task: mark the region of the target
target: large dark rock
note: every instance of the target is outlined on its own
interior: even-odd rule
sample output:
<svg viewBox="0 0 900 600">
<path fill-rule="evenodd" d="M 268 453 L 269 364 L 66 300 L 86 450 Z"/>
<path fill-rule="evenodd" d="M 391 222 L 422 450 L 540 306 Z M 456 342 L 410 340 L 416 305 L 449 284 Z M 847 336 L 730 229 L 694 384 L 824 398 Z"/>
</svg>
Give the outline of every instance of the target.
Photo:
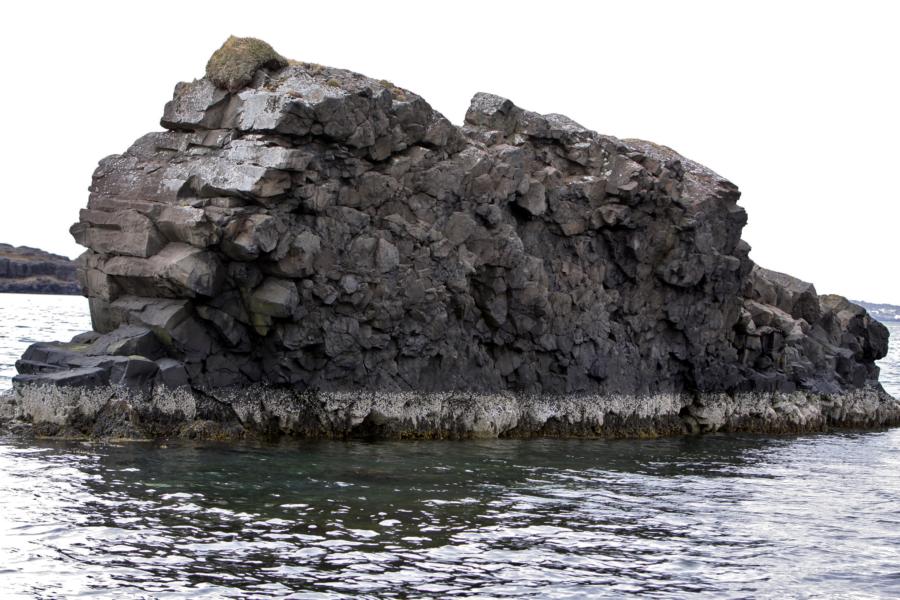
<svg viewBox="0 0 900 600">
<path fill-rule="evenodd" d="M 76 275 L 76 265 L 66 257 L 26 246 L 16 247 L 6 244 L 0 244 L 0 293 L 80 294 L 82 290 Z"/>
<path fill-rule="evenodd" d="M 215 397 L 247 431 L 278 431 L 300 435 L 349 435 L 360 429 L 391 435 L 645 434 L 722 428 L 776 430 L 813 429 L 835 424 L 876 425 L 900 420 L 900 406 L 880 389 L 875 361 L 886 353 L 887 331 L 860 308 L 839 297 L 818 296 L 813 285 L 754 266 L 740 237 L 746 218 L 736 185 L 662 145 L 601 135 L 561 115 L 538 115 L 495 95 L 476 93 L 462 127 L 456 127 L 411 91 L 340 69 L 247 57 L 252 76 L 230 77 L 224 90 L 207 78 L 179 84 L 161 119 L 166 131 L 146 134 L 124 153 L 103 159 L 94 175 L 88 206 L 71 232 L 88 249 L 78 261 L 98 338 L 90 346 L 135 347 L 127 362 L 111 361 L 109 387 L 126 400 L 181 389 L 193 404 L 178 404 L 184 424 L 202 418 L 195 408 Z M 64 376 L 41 365 L 86 369 L 69 343 L 53 359 L 32 351 L 16 389 L 27 406 L 34 382 L 58 384 Z M 360 409 L 359 397 L 379 397 Z M 244 46 L 230 40 L 229 53 Z"/>
</svg>

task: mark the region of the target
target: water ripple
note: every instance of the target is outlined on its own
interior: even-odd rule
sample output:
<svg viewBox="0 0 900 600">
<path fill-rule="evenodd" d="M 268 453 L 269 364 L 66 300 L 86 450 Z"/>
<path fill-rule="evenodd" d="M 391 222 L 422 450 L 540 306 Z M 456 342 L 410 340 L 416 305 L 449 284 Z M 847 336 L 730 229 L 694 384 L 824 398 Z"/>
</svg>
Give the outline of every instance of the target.
<svg viewBox="0 0 900 600">
<path fill-rule="evenodd" d="M 662 599 L 700 592 L 718 597 L 835 595 L 885 597 L 900 595 L 900 429 L 887 432 L 779 438 L 743 436 L 647 441 L 525 441 L 390 443 L 304 443 L 274 447 L 152 444 L 114 445 L 4 441 L 0 446 L 0 506 L 6 518 L 0 526 L 0 553 L 6 589 L 40 598 L 89 592 L 93 596 L 162 596 L 347 597 L 468 596 L 491 597 L 616 597 L 629 592 Z"/>
</svg>

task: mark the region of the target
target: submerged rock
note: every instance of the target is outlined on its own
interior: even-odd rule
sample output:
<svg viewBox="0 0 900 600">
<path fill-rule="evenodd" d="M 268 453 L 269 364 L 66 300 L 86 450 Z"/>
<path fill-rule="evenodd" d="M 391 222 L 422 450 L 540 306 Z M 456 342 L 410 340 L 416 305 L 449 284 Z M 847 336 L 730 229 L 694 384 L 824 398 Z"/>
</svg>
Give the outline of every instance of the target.
<svg viewBox="0 0 900 600">
<path fill-rule="evenodd" d="M 231 38 L 209 63 L 218 75 L 178 85 L 161 121 L 167 131 L 147 134 L 123 154 L 103 159 L 94 175 L 89 202 L 71 233 L 88 249 L 78 262 L 96 333 L 70 343 L 35 344 L 27 351 L 3 409 L 8 418 L 28 420 L 43 434 L 143 436 L 356 435 L 433 437 L 527 435 L 654 435 L 713 430 L 794 431 L 900 423 L 900 404 L 881 390 L 874 361 L 887 353 L 887 330 L 861 308 L 838 296 L 819 296 L 812 285 L 753 265 L 740 234 L 746 218 L 736 185 L 666 147 L 598 134 L 561 115 L 538 115 L 495 95 L 476 93 L 462 127 L 456 127 L 413 92 L 348 71 L 284 60 L 267 47 Z"/>
</svg>

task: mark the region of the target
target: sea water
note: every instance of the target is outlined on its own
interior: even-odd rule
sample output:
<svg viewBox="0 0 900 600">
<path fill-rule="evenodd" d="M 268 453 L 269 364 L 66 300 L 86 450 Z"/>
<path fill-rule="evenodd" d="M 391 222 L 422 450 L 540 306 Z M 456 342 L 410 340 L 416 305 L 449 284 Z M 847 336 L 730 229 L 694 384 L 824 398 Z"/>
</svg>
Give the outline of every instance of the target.
<svg viewBox="0 0 900 600">
<path fill-rule="evenodd" d="M 697 594 L 715 598 L 900 597 L 900 429 L 883 431 L 771 437 L 743 435 L 637 441 L 579 440 L 505 440 L 450 442 L 294 442 L 277 445 L 226 445 L 161 442 L 118 444 L 0 439 L 0 597 L 209 597 L 376 598 L 439 597 L 619 597 L 630 594 L 668 599 Z M 31 341 L 67 338 L 90 327 L 84 298 L 0 295 L 0 387 L 8 387 L 17 357 Z M 893 337 L 889 356 L 881 362 L 883 384 L 893 394 L 900 392 L 900 346 Z"/>
</svg>

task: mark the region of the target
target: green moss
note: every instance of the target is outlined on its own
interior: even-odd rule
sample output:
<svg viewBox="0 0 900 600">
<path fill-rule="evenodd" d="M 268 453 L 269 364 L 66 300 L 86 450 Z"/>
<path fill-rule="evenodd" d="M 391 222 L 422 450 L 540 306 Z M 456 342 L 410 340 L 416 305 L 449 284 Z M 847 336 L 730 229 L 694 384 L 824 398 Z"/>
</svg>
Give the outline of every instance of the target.
<svg viewBox="0 0 900 600">
<path fill-rule="evenodd" d="M 272 324 L 272 320 L 269 316 L 258 313 L 251 313 L 251 323 L 258 334 L 262 336 L 267 335 Z"/>
<path fill-rule="evenodd" d="M 173 339 L 169 333 L 165 328 L 161 327 L 151 327 L 152 331 L 163 345 L 167 347 L 174 347 Z"/>
<path fill-rule="evenodd" d="M 206 67 L 206 76 L 218 87 L 234 92 L 239 90 L 249 84 L 257 70 L 264 68 L 278 69 L 288 65 L 288 61 L 280 55 L 267 43 L 261 40 L 253 38 L 240 38 L 231 35 L 222 46 L 210 58 Z"/>
</svg>

